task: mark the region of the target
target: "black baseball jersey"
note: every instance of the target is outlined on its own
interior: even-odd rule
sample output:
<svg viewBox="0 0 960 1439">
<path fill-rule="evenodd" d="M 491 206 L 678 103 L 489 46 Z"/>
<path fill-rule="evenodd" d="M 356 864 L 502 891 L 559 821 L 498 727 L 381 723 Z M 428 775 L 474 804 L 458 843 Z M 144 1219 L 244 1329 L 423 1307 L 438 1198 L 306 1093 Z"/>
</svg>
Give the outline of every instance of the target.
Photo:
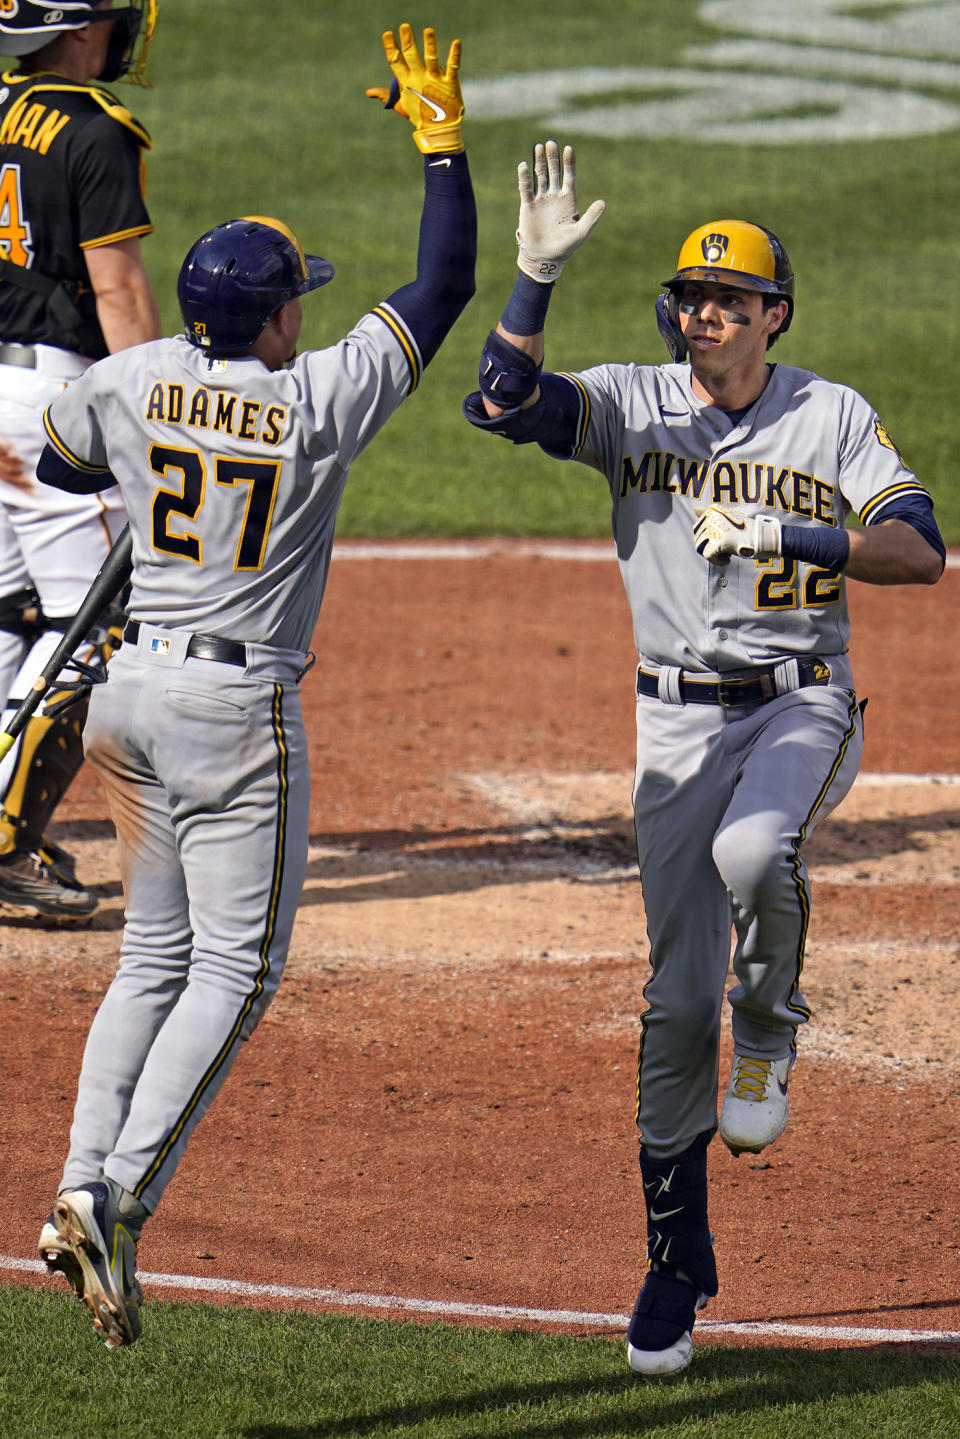
<svg viewBox="0 0 960 1439">
<path fill-rule="evenodd" d="M 107 353 L 87 272 L 83 251 L 152 231 L 144 200 L 144 153 L 151 145 L 148 133 L 108 90 L 52 74 L 26 75 L 10 71 L 0 81 L 0 342 L 45 343 L 99 359 Z"/>
</svg>

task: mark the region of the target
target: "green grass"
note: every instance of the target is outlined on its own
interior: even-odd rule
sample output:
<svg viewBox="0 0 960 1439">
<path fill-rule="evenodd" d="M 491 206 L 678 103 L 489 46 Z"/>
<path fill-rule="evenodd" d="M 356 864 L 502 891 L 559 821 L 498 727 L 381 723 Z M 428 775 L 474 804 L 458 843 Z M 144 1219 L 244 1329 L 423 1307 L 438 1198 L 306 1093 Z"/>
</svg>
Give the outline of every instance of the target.
<svg viewBox="0 0 960 1439">
<path fill-rule="evenodd" d="M 421 197 L 420 162 L 404 121 L 386 114 L 362 92 L 388 76 L 378 35 L 403 20 L 436 25 L 443 54 L 452 35 L 462 37 L 464 80 L 576 66 L 683 66 L 686 48 L 732 38 L 701 18 L 698 1 L 557 0 L 545 9 L 498 0 L 467 8 L 452 0 L 405 8 L 384 0 L 352 0 L 346 15 L 320 3 L 265 8 L 261 0 L 164 0 L 150 58 L 155 89 L 117 88 L 154 136 L 147 195 L 157 229 L 145 247 L 167 330 L 178 328 L 174 283 L 182 254 L 200 232 L 226 218 L 247 211 L 280 214 L 338 268 L 336 282 L 308 301 L 304 343 L 317 346 L 336 340 L 372 304 L 412 277 Z M 603 196 L 608 213 L 561 278 L 548 321 L 548 365 L 571 369 L 610 359 L 665 359 L 653 317 L 653 299 L 687 232 L 710 217 L 737 214 L 761 220 L 782 235 L 798 275 L 797 317 L 775 354 L 857 388 L 873 402 L 911 465 L 933 491 L 948 540 L 960 543 L 960 490 L 953 477 L 955 342 L 960 335 L 960 295 L 952 280 L 960 197 L 960 129 L 939 136 L 836 144 L 738 145 L 568 136 L 576 141 L 581 202 Z M 355 465 L 339 522 L 340 535 L 607 535 L 609 502 L 603 480 L 581 466 L 551 462 L 535 447 L 516 449 L 477 433 L 460 416 L 461 398 L 473 387 L 482 338 L 498 318 L 515 276 L 516 164 L 545 133 L 539 116 L 491 122 L 467 117 L 466 135 L 481 217 L 477 294 L 414 395 Z M 871 7 L 866 19 L 879 22 L 903 7 Z M 956 102 L 956 95 L 927 87 L 928 96 Z"/>
<path fill-rule="evenodd" d="M 127 1439 L 362 1439 L 414 1434 L 427 1439 L 530 1436 L 534 1439 L 609 1439 L 642 1434 L 650 1439 L 809 1439 L 953 1439 L 960 1430 L 957 1360 L 949 1355 L 889 1348 L 821 1352 L 787 1348 L 730 1348 L 701 1344 L 688 1374 L 666 1383 L 639 1381 L 626 1368 L 622 1338 L 587 1338 L 214 1307 L 188 1303 L 151 1302 L 145 1312 L 145 1335 L 134 1349 L 108 1352 L 95 1337 L 86 1310 L 68 1295 L 0 1287 L 0 1434 L 11 1439 L 91 1439 L 122 1434 Z"/>
</svg>

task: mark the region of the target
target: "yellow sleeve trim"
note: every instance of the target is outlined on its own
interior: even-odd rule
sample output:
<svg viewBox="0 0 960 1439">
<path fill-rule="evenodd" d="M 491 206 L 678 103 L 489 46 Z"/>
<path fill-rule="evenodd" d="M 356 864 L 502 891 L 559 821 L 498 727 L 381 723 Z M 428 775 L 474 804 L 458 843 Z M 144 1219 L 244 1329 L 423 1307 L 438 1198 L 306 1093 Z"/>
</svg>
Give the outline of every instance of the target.
<svg viewBox="0 0 960 1439">
<path fill-rule="evenodd" d="M 566 372 L 556 372 L 575 386 L 581 397 L 581 416 L 575 445 L 571 458 L 576 458 L 579 454 L 585 443 L 590 416 L 590 403 L 588 391 L 581 381 L 575 376 Z"/>
<path fill-rule="evenodd" d="M 104 247 L 121 241 L 125 239 L 135 237 L 153 232 L 154 228 L 153 224 L 147 224 L 106 236 L 82 242 L 79 247 L 82 250 Z"/>
<path fill-rule="evenodd" d="M 55 449 L 75 468 L 84 472 L 94 474 L 109 473 L 108 467 L 90 464 L 74 454 L 58 435 L 49 417 L 49 406 L 43 415 L 43 426 L 49 440 Z"/>
<path fill-rule="evenodd" d="M 897 483 L 891 486 L 872 498 L 859 513 L 859 518 L 862 524 L 867 525 L 878 509 L 886 505 L 891 499 L 900 495 L 919 494 L 931 500 L 929 492 L 916 480 Z"/>
<path fill-rule="evenodd" d="M 401 324 L 399 318 L 383 305 L 375 306 L 371 312 L 384 322 L 397 339 L 406 356 L 411 372 L 411 391 L 417 388 L 421 375 L 421 370 L 418 356 L 410 337 L 406 330 Z"/>
</svg>

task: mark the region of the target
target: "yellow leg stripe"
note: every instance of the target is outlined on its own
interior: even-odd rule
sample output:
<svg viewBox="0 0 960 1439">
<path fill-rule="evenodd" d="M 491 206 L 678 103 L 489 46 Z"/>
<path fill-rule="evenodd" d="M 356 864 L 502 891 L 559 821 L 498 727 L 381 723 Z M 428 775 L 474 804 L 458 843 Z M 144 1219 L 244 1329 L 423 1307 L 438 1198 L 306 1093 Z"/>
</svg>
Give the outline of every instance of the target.
<svg viewBox="0 0 960 1439">
<path fill-rule="evenodd" d="M 265 925 L 259 951 L 261 963 L 251 991 L 244 1002 L 225 1042 L 202 1078 L 182 1113 L 142 1179 L 131 1192 L 139 1199 L 158 1172 L 178 1140 L 206 1090 L 231 1053 L 253 1006 L 262 994 L 265 980 L 269 972 L 269 952 L 274 937 L 285 856 L 289 784 L 288 771 L 288 753 L 283 729 L 282 686 L 275 684 L 273 700 L 273 730 L 277 753 L 278 798 L 273 871 Z"/>
<path fill-rule="evenodd" d="M 809 899 L 801 875 L 800 848 L 806 837 L 810 824 L 822 805 L 845 757 L 850 743 L 856 732 L 856 718 L 859 708 L 856 696 L 852 696 L 848 710 L 849 724 L 842 738 L 837 754 L 826 779 L 804 822 L 794 843 L 793 874 L 802 919 L 800 936 L 797 950 L 795 976 L 787 1006 L 790 1010 L 806 1019 L 810 1019 L 810 1012 L 805 1006 L 793 1004 L 793 997 L 799 988 L 810 918 Z"/>
</svg>

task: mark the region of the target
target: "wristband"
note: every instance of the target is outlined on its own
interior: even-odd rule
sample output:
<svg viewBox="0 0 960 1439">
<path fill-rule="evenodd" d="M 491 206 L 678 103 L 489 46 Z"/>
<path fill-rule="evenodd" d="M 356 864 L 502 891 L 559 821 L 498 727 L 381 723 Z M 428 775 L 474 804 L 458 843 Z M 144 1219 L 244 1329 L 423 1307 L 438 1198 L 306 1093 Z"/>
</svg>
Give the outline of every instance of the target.
<svg viewBox="0 0 960 1439">
<path fill-rule="evenodd" d="M 539 334 L 544 330 L 546 315 L 554 283 L 536 282 L 522 271 L 518 275 L 514 288 L 501 318 L 502 327 L 513 335 L 524 336 Z"/>
<path fill-rule="evenodd" d="M 840 573 L 849 559 L 850 538 L 846 529 L 821 526 L 804 526 L 782 525 L 780 553 L 785 557 L 814 564 L 831 572 Z"/>
</svg>

